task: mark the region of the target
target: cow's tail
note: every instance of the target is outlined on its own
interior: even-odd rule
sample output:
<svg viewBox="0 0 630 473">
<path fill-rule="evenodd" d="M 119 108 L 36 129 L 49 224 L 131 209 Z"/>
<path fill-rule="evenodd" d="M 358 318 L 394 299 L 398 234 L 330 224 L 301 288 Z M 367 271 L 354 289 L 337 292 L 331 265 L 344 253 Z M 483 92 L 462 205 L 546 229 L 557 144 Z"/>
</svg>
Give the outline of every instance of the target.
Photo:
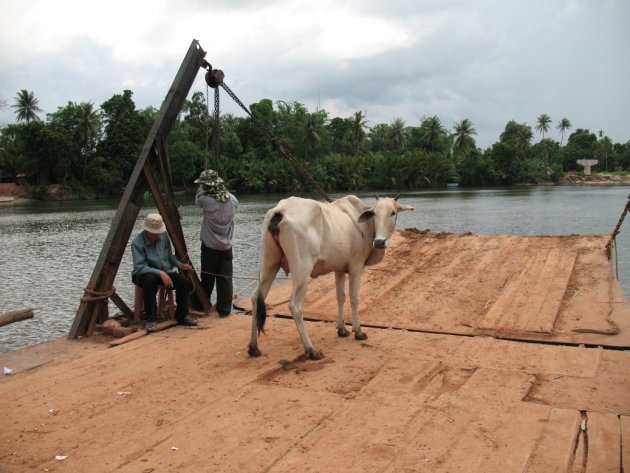
<svg viewBox="0 0 630 473">
<path fill-rule="evenodd" d="M 265 298 L 267 290 L 262 288 L 263 273 L 262 275 L 264 259 L 272 257 L 263 250 L 261 257 L 261 274 L 259 274 L 259 282 L 256 295 L 256 310 L 254 315 L 256 319 L 256 326 L 258 330 L 258 333 L 264 333 L 264 328 L 267 316 L 265 301 Z M 278 211 L 269 214 L 265 219 L 263 226 L 263 242 L 270 237 L 274 241 L 276 249 L 282 251 L 278 242 L 279 228 L 279 224 L 283 217 L 282 212 Z M 268 277 L 271 275 L 265 275 Z"/>
<path fill-rule="evenodd" d="M 259 333 L 265 333 L 264 328 L 267 316 L 265 301 L 260 289 L 259 290 L 256 298 L 257 300 L 255 317 L 256 319 L 256 325 Z"/>
</svg>

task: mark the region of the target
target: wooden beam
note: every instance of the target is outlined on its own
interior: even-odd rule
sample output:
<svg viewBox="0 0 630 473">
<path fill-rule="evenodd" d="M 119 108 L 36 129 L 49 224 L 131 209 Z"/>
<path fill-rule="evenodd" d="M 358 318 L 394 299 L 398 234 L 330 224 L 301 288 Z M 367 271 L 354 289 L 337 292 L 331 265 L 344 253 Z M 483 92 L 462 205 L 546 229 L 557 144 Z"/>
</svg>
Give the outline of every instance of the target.
<svg viewBox="0 0 630 473">
<path fill-rule="evenodd" d="M 29 308 L 24 309 L 20 309 L 6 312 L 0 316 L 0 326 L 8 325 L 8 324 L 23 320 L 29 319 L 34 317 L 33 309 Z"/>
<path fill-rule="evenodd" d="M 115 292 L 110 296 L 110 300 L 120 309 L 123 314 L 131 320 L 135 319 L 134 318 L 134 313 L 119 295 Z"/>
</svg>

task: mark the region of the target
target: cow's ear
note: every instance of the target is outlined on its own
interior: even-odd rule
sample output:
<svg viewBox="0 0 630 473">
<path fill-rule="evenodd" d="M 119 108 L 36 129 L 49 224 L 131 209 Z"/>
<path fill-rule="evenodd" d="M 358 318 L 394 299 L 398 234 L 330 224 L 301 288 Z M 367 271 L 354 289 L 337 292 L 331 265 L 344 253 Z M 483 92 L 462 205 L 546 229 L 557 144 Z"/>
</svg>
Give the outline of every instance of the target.
<svg viewBox="0 0 630 473">
<path fill-rule="evenodd" d="M 358 222 L 361 223 L 368 221 L 369 219 L 374 217 L 375 214 L 373 209 L 371 208 L 362 212 L 360 216 L 358 218 Z"/>
<path fill-rule="evenodd" d="M 396 210 L 398 213 L 403 211 L 414 210 L 416 209 L 414 207 L 403 204 L 400 204 L 396 202 Z"/>
</svg>

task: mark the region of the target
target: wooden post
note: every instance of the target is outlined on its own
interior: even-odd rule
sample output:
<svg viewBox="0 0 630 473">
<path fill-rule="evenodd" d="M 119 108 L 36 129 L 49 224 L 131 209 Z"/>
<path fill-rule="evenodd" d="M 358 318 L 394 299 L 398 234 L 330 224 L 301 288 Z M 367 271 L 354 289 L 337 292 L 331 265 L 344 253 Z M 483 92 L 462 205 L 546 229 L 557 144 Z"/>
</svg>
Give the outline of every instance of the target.
<svg viewBox="0 0 630 473">
<path fill-rule="evenodd" d="M 155 146 L 163 141 L 172 128 L 191 88 L 200 67 L 205 64 L 204 58 L 206 54 L 200 46 L 197 40 L 193 40 L 171 87 L 164 101 L 151 129 L 124 191 L 115 216 L 86 289 L 87 294 L 94 292 L 100 293 L 110 291 L 139 212 L 147 182 L 143 173 L 145 164 L 153 152 Z M 96 321 L 92 321 L 93 314 L 98 314 L 96 307 L 104 302 L 95 301 L 86 296 L 81 302 L 68 336 L 73 339 L 87 334 L 90 328 Z M 170 182 L 170 166 L 166 177 Z M 183 242 L 183 236 L 180 225 L 179 234 Z M 174 195 L 168 195 L 169 199 L 174 199 Z"/>
</svg>

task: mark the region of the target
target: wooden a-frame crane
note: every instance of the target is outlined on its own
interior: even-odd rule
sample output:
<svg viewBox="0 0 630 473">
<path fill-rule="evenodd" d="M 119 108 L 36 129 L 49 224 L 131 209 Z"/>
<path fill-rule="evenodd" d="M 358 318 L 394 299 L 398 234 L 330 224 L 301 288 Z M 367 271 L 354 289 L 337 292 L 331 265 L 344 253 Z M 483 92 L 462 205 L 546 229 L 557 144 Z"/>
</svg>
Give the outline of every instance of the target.
<svg viewBox="0 0 630 473">
<path fill-rule="evenodd" d="M 212 69 L 205 59 L 206 52 L 201 48 L 197 40 L 193 40 L 149 133 L 126 187 L 88 284 L 68 336 L 72 339 L 92 334 L 95 324 L 107 317 L 107 304 L 109 298 L 125 315 L 132 316 L 133 312 L 114 290 L 113 283 L 140 210 L 146 188 L 150 190 L 159 211 L 163 218 L 177 256 L 183 262 L 189 261 L 178 209 L 175 203 L 169 160 L 165 142 L 185 101 L 200 68 Z M 191 275 L 194 286 L 193 304 L 207 311 L 210 307 L 210 303 L 195 271 Z"/>
</svg>

